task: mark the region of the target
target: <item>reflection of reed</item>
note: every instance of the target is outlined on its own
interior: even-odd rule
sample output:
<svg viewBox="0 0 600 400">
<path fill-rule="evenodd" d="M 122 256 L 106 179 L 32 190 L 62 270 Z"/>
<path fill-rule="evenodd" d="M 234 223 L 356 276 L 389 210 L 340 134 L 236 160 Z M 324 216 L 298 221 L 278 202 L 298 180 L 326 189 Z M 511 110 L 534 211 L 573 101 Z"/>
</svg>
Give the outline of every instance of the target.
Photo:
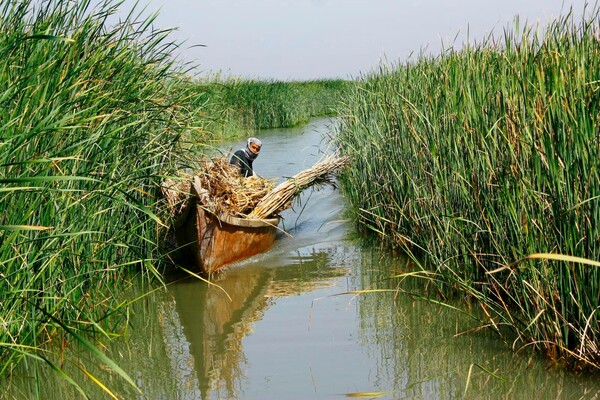
<svg viewBox="0 0 600 400">
<path fill-rule="evenodd" d="M 382 382 L 389 382 L 393 385 L 384 388 L 397 394 L 395 398 L 444 399 L 464 398 L 469 399 L 492 398 L 504 399 L 527 398 L 597 398 L 599 385 L 597 380 L 573 384 L 572 376 L 563 380 L 565 374 L 553 371 L 524 349 L 518 354 L 514 353 L 489 331 L 478 329 L 479 323 L 454 309 L 418 299 L 419 295 L 432 295 L 424 290 L 423 281 L 416 278 L 405 280 L 389 278 L 403 272 L 413 271 L 407 259 L 383 256 L 377 251 L 364 249 L 360 256 L 362 274 L 356 286 L 362 288 L 391 290 L 387 293 L 372 293 L 357 297 L 357 305 L 361 321 L 360 340 L 366 346 L 372 348 L 378 376 Z M 474 307 L 468 312 L 477 317 L 482 317 L 480 308 Z M 448 304 L 453 305 L 452 300 L 445 300 Z"/>
<path fill-rule="evenodd" d="M 335 286 L 334 278 L 346 275 L 350 271 L 346 268 L 335 268 L 328 271 L 330 273 L 325 276 L 321 276 L 321 279 L 310 281 L 306 281 L 301 279 L 283 280 L 275 280 L 271 282 L 265 295 L 265 297 L 280 297 L 296 295 L 313 291 L 322 288 Z"/>
<path fill-rule="evenodd" d="M 454 336 L 459 325 L 470 322 L 466 318 L 449 309 L 419 300 L 416 296 L 428 294 L 423 290 L 423 282 L 417 278 L 409 279 L 394 279 L 390 277 L 406 272 L 413 271 L 409 260 L 401 257 L 384 256 L 374 249 L 364 249 L 360 259 L 362 272 L 360 287 L 371 289 L 391 290 L 387 293 L 381 292 L 358 297 L 357 303 L 360 316 L 362 322 L 360 336 L 362 342 L 377 350 L 377 372 L 395 387 L 385 388 L 399 394 L 403 398 L 423 398 L 452 399 L 461 397 L 465 381 L 463 366 L 473 354 L 473 349 L 456 346 L 457 340 Z"/>
</svg>

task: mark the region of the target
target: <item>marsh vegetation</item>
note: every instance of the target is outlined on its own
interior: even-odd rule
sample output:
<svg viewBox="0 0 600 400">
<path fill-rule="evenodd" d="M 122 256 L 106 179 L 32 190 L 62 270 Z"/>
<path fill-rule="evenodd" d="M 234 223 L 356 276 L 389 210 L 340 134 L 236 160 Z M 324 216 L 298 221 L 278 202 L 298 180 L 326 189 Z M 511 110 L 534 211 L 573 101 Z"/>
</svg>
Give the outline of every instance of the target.
<svg viewBox="0 0 600 400">
<path fill-rule="evenodd" d="M 135 275 L 150 288 L 163 280 L 163 272 L 172 262 L 163 245 L 171 221 L 160 193 L 160 182 L 186 168 L 199 168 L 200 154 L 226 137 L 240 137 L 264 128 L 296 126 L 315 116 L 338 114 L 342 123 L 335 143 L 353 162 L 341 182 L 358 225 L 407 255 L 425 272 L 417 275 L 444 297 L 463 294 L 481 307 L 484 323 L 515 349 L 529 346 L 577 367 L 597 369 L 600 363 L 599 336 L 600 189 L 599 185 L 600 51 L 598 9 L 590 10 L 582 21 L 568 15 L 552 23 L 540 34 L 530 25 L 505 31 L 502 41 L 491 37 L 482 43 L 381 68 L 353 82 L 340 80 L 287 82 L 191 77 L 170 55 L 177 44 L 169 41 L 169 31 L 153 28 L 153 17 L 141 18 L 133 13 L 116 25 L 106 24 L 119 2 L 106 0 L 92 8 L 91 2 L 7 0 L 0 7 L 0 206 L 3 211 L 0 227 L 1 304 L 0 363 L 4 377 L 24 358 L 47 365 L 78 387 L 64 371 L 64 363 L 72 363 L 93 381 L 83 364 L 64 355 L 72 339 L 135 387 L 128 375 L 97 349 L 127 329 L 129 303 L 122 301 L 123 286 Z"/>
<path fill-rule="evenodd" d="M 269 125 L 297 124 L 315 113 L 331 113 L 331 99 L 326 95 L 330 82 L 296 83 L 227 82 L 218 84 L 192 79 L 171 55 L 177 44 L 169 41 L 169 31 L 153 27 L 154 16 L 144 18 L 133 12 L 113 26 L 107 22 L 117 9 L 120 2 L 6 1 L 0 7 L 0 198 L 0 234 L 1 296 L 0 364 L 5 375 L 24 357 L 35 359 L 60 372 L 65 361 L 60 343 L 75 339 L 128 379 L 125 373 L 103 356 L 94 343 L 111 339 L 127 327 L 127 309 L 114 282 L 125 282 L 134 275 L 142 274 L 147 282 L 162 282 L 162 272 L 171 260 L 162 245 L 171 222 L 159 190 L 160 182 L 182 169 L 198 167 L 199 154 L 235 125 L 226 135 L 234 136 Z M 262 100 L 248 112 L 252 98 Z"/>
<path fill-rule="evenodd" d="M 568 14 L 540 31 L 531 26 L 508 28 L 500 40 L 491 36 L 485 42 L 460 49 L 449 48 L 436 57 L 424 56 L 400 65 L 386 66 L 364 76 L 342 113 L 345 121 L 337 139 L 342 152 L 354 161 L 342 182 L 354 215 L 364 229 L 376 233 L 385 242 L 408 253 L 424 269 L 434 273 L 432 281 L 444 293 L 459 293 L 477 301 L 488 317 L 485 322 L 515 349 L 527 346 L 540 349 L 554 359 L 596 369 L 600 366 L 598 343 L 600 330 L 599 295 L 600 223 L 600 137 L 598 133 L 600 110 L 600 32 L 598 9 L 590 10 L 582 21 Z"/>
<path fill-rule="evenodd" d="M 192 86 L 196 94 L 195 105 L 208 110 L 205 118 L 210 124 L 210 130 L 214 136 L 222 139 L 254 134 L 259 129 L 295 127 L 307 123 L 310 118 L 329 116 L 336 114 L 340 103 L 345 99 L 354 83 L 349 81 L 339 79 L 306 81 L 294 81 L 288 82 L 268 80 L 254 80 L 231 78 L 222 78 L 218 74 L 214 76 L 200 79 Z"/>
</svg>

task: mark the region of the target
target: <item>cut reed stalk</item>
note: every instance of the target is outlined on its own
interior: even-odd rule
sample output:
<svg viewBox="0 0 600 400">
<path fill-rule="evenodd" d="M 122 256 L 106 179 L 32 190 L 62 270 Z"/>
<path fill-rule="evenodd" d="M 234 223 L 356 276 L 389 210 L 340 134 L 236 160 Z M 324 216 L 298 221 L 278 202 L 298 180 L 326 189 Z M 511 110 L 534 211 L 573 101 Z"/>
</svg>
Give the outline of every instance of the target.
<svg viewBox="0 0 600 400">
<path fill-rule="evenodd" d="M 330 155 L 323 160 L 312 167 L 297 174 L 280 184 L 263 197 L 257 204 L 255 208 L 249 213 L 248 218 L 263 219 L 278 214 L 282 211 L 291 206 L 295 198 L 305 189 L 315 185 L 335 185 L 334 176 L 341 168 L 348 164 L 349 159 L 346 157 L 339 157 L 335 155 Z"/>
</svg>

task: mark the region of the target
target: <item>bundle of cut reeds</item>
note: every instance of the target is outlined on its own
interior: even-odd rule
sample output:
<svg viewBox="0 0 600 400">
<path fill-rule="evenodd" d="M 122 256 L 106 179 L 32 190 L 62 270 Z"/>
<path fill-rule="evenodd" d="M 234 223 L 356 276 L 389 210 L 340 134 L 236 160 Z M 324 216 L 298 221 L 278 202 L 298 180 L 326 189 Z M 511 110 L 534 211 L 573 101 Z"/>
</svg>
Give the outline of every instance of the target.
<svg viewBox="0 0 600 400">
<path fill-rule="evenodd" d="M 226 158 L 221 157 L 219 158 L 206 159 L 201 162 L 202 167 L 201 171 L 198 175 L 202 189 L 206 191 L 206 198 L 202 200 L 211 212 L 219 214 L 224 213 L 242 217 L 246 217 L 249 212 L 253 209 L 261 199 L 275 187 L 275 180 L 258 177 L 245 178 L 240 176 L 239 170 L 236 166 L 230 165 Z"/>
<path fill-rule="evenodd" d="M 259 219 L 263 219 L 278 214 L 282 211 L 291 206 L 294 199 L 306 188 L 316 185 L 334 185 L 334 176 L 336 171 L 347 164 L 349 160 L 347 157 L 338 157 L 335 155 L 330 155 L 323 160 L 312 167 L 299 173 L 288 179 L 276 187 L 263 197 L 248 216 L 248 218 Z"/>
<path fill-rule="evenodd" d="M 312 167 L 297 174 L 275 187 L 275 179 L 267 179 L 259 177 L 244 178 L 240 176 L 238 168 L 230 165 L 226 158 L 214 158 L 201 161 L 201 171 L 194 175 L 180 172 L 178 179 L 167 179 L 162 186 L 163 192 L 170 207 L 177 227 L 186 217 L 192 198 L 192 181 L 199 181 L 199 186 L 196 190 L 202 204 L 211 212 L 215 214 L 228 214 L 244 218 L 263 219 L 276 215 L 290 206 L 297 195 L 307 188 L 316 185 L 334 185 L 334 176 L 336 171 L 347 163 L 347 158 L 341 158 L 331 155 Z"/>
</svg>

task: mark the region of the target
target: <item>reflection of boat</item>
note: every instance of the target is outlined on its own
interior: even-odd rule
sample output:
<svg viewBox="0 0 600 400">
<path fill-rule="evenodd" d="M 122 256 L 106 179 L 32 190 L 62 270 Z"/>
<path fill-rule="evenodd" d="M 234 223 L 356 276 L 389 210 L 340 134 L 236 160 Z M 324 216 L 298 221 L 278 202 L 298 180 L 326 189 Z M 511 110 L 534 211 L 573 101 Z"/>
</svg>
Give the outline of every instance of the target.
<svg viewBox="0 0 600 400">
<path fill-rule="evenodd" d="M 269 300 L 265 295 L 274 273 L 273 269 L 241 268 L 228 271 L 227 279 L 218 280 L 219 288 L 206 286 L 194 279 L 186 279 L 168 287 L 175 298 L 175 309 L 184 338 L 180 337 L 181 343 L 174 342 L 170 343 L 173 352 L 172 357 L 175 362 L 174 367 L 185 377 L 186 383 L 181 386 L 191 390 L 199 390 L 201 395 L 196 398 L 208 399 L 213 398 L 238 398 L 239 381 L 243 375 L 243 365 L 245 358 L 243 351 L 243 338 L 250 333 L 253 324 L 260 319 L 269 305 Z M 188 359 L 182 358 L 187 354 Z"/>
<path fill-rule="evenodd" d="M 207 285 L 202 281 L 190 278 L 179 280 L 167 286 L 175 301 L 168 304 L 167 311 L 175 313 L 170 317 L 163 317 L 162 321 L 177 321 L 172 328 L 175 334 L 164 334 L 180 393 L 193 393 L 189 396 L 184 395 L 180 398 L 240 398 L 241 383 L 247 369 L 244 351 L 244 339 L 254 330 L 254 326 L 278 298 L 297 295 L 331 285 L 335 279 L 346 275 L 348 271 L 342 267 L 331 268 L 331 255 L 320 252 L 300 255 L 292 262 L 287 258 L 269 257 L 267 263 L 278 267 L 264 267 L 264 263 L 247 265 L 243 268 L 232 268 L 225 274 L 218 275 L 213 282 L 217 285 Z"/>
<path fill-rule="evenodd" d="M 234 262 L 263 252 L 269 249 L 274 242 L 278 228 L 279 218 L 261 219 L 253 219 L 239 218 L 228 215 L 218 216 L 206 210 L 200 201 L 194 201 L 185 219 L 176 230 L 176 236 L 178 244 L 181 248 L 182 256 L 206 274 L 211 274 Z"/>
</svg>

